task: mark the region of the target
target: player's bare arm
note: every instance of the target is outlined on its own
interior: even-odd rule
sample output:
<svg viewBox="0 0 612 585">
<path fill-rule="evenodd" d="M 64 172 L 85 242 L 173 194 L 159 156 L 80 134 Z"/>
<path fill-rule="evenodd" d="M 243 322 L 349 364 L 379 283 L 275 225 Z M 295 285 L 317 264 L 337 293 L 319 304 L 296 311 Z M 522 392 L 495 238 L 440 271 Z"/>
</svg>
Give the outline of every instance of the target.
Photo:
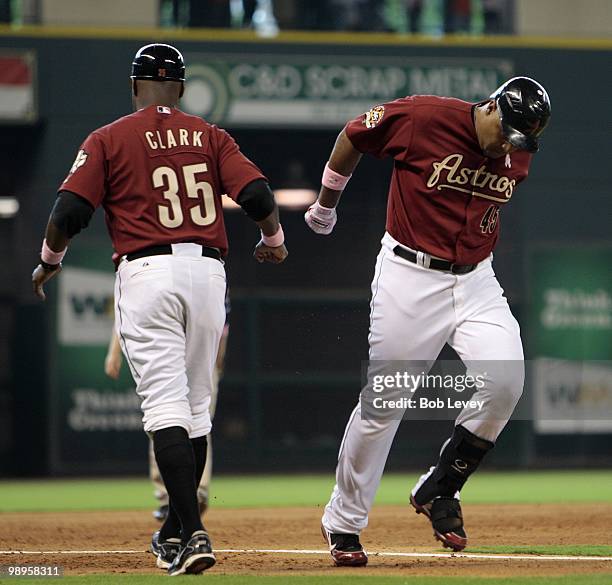
<svg viewBox="0 0 612 585">
<path fill-rule="evenodd" d="M 257 224 L 261 231 L 261 239 L 254 251 L 254 257 L 259 263 L 268 262 L 277 264 L 282 262 L 287 258 L 288 252 L 284 243 L 284 235 L 279 220 L 278 207 L 268 184 L 265 180 L 259 179 L 248 184 L 241 192 L 236 200 L 250 218 Z"/>
<path fill-rule="evenodd" d="M 105 374 L 112 379 L 117 380 L 121 371 L 122 361 L 122 353 L 118 337 L 115 330 L 113 329 L 106 356 L 104 366 Z"/>
<path fill-rule="evenodd" d="M 229 334 L 229 324 L 225 323 L 219 344 L 217 356 L 215 366 L 220 377 L 224 376 L 223 375 L 225 364 L 225 359 Z"/>
<path fill-rule="evenodd" d="M 58 196 L 49 218 L 45 233 L 40 261 L 32 273 L 32 281 L 33 289 L 38 298 L 44 301 L 46 297 L 44 290 L 44 284 L 60 273 L 62 267 L 61 262 L 65 254 L 71 238 L 87 226 L 93 212 L 92 206 L 79 196 L 68 191 L 62 191 Z"/>
<path fill-rule="evenodd" d="M 262 221 L 256 222 L 261 229 L 262 238 L 255 248 L 254 256 L 259 263 L 268 262 L 276 264 L 283 262 L 289 254 L 284 243 L 284 236 L 278 218 L 278 207 L 271 214 Z"/>
<path fill-rule="evenodd" d="M 343 129 L 337 139 L 323 174 L 321 189 L 317 201 L 306 211 L 305 220 L 308 226 L 316 233 L 323 235 L 330 235 L 337 220 L 336 209 L 343 191 L 357 165 L 361 159 L 362 153 L 356 150 Z"/>
</svg>

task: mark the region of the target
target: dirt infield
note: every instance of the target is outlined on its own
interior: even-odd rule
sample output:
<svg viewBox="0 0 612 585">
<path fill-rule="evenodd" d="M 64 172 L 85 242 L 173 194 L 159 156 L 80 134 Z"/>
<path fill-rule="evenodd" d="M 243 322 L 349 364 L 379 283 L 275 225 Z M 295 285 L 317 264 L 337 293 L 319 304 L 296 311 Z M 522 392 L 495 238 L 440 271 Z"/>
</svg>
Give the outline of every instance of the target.
<svg viewBox="0 0 612 585">
<path fill-rule="evenodd" d="M 238 574 L 334 574 L 343 572 L 365 574 L 504 576 L 612 572 L 612 561 L 585 561 L 449 558 L 409 558 L 376 556 L 371 552 L 401 552 L 438 553 L 442 551 L 433 540 L 428 522 L 407 507 L 378 506 L 372 513 L 368 530 L 361 537 L 370 554 L 369 567 L 358 569 L 340 569 L 333 567 L 329 556 L 320 554 L 219 552 L 215 573 Z M 158 526 L 147 510 L 134 512 L 8 513 L 0 515 L 0 551 L 127 551 L 100 554 L 84 553 L 0 555 L 0 563 L 39 564 L 58 564 L 63 566 L 66 574 L 105 573 L 142 573 L 157 572 L 152 555 L 145 552 L 152 533 Z M 588 505 L 464 505 L 466 525 L 472 547 L 498 545 L 611 545 L 612 506 L 606 504 Z M 205 520 L 216 549 L 324 550 L 319 528 L 321 509 L 317 508 L 211 510 Z"/>
</svg>

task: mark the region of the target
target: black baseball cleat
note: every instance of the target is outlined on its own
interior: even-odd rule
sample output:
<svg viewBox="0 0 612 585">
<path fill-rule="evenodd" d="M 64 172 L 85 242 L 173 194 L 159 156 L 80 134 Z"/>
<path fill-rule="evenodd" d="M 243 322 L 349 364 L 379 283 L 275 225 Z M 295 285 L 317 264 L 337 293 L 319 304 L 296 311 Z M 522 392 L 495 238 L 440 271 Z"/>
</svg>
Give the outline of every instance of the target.
<svg viewBox="0 0 612 585">
<path fill-rule="evenodd" d="M 367 554 L 359 540 L 359 535 L 355 534 L 350 534 L 332 533 L 325 529 L 322 525 L 321 529 L 324 539 L 329 547 L 330 553 L 336 566 L 364 566 L 368 563 L 368 558 Z"/>
<path fill-rule="evenodd" d="M 417 503 L 413 494 L 410 495 L 410 503 L 415 509 L 417 514 L 423 514 L 430 520 L 434 533 L 434 537 L 442 543 L 445 548 L 449 548 L 456 552 L 462 551 L 467 545 L 468 540 L 464 528 L 461 506 L 458 499 L 451 497 L 439 497 L 423 505 Z"/>
<path fill-rule="evenodd" d="M 160 532 L 156 531 L 152 537 L 150 548 L 150 552 L 157 556 L 156 564 L 159 569 L 167 569 L 179 553 L 181 549 L 181 542 L 179 538 L 171 538 L 164 541 L 160 542 L 159 538 Z"/>
<path fill-rule="evenodd" d="M 173 576 L 184 574 L 198 574 L 208 569 L 214 565 L 216 561 L 209 536 L 205 531 L 197 531 L 192 534 L 190 539 L 187 543 L 180 551 L 168 568 L 168 575 Z"/>
</svg>

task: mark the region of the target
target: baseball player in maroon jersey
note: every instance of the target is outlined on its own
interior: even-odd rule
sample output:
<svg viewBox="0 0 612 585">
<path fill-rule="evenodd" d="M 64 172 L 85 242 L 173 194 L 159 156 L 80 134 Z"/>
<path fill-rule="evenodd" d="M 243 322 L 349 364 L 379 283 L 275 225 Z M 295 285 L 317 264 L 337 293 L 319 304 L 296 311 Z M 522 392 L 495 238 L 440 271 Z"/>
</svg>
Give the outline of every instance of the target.
<svg viewBox="0 0 612 585">
<path fill-rule="evenodd" d="M 32 276 L 34 291 L 44 301 L 43 284 L 61 271 L 61 262 L 71 238 L 87 225 L 95 209 L 102 205 L 115 253 L 113 257 L 117 268 L 115 290 L 115 320 L 118 338 L 142 400 L 144 430 L 153 437 L 155 456 L 170 498 L 170 513 L 159 531 L 154 534 L 150 550 L 157 555 L 157 564 L 171 575 L 199 573 L 216 563 L 210 541 L 200 519 L 196 490 L 205 465 L 206 437 L 211 430 L 210 405 L 214 364 L 225 320 L 224 298 L 227 283 L 222 259 L 228 250 L 220 195 L 225 193 L 235 200 L 262 230 L 254 255 L 259 262 L 281 263 L 287 255 L 276 204 L 264 175 L 239 149 L 229 133 L 194 116 L 183 113 L 176 107 L 183 92 L 185 67 L 181 53 L 170 45 L 154 44 L 140 48 L 132 64 L 132 92 L 135 112 L 92 132 L 83 143 L 68 175 L 61 186 L 46 229 L 40 261 Z"/>
<path fill-rule="evenodd" d="M 347 124 L 338 137 L 325 169 L 319 199 L 305 214 L 306 222 L 315 233 L 330 234 L 337 220 L 336 205 L 363 153 L 393 158 L 394 166 L 389 192 L 386 227 L 372 285 L 369 344 L 369 360 L 418 360 L 431 366 L 447 341 L 464 362 L 493 360 L 516 367 L 496 367 L 472 398 L 481 401 L 482 408 L 465 407 L 458 416 L 452 436 L 442 447 L 437 464 L 421 477 L 409 498 L 413 506 L 430 520 L 437 538 L 457 552 L 467 545 L 458 493 L 502 431 L 522 393 L 524 375 L 523 353 L 519 329 L 493 271 L 491 255 L 499 234 L 499 210 L 509 202 L 517 185 L 526 178 L 531 160 L 550 115 L 550 102 L 544 87 L 528 77 L 511 78 L 483 102 L 473 104 L 456 99 L 431 96 L 411 96 L 375 107 Z M 358 537 L 367 524 L 368 516 L 399 421 L 383 417 L 362 417 L 361 401 L 350 417 L 340 449 L 335 486 L 322 518 L 323 532 L 336 565 L 366 565 L 367 555 Z"/>
</svg>

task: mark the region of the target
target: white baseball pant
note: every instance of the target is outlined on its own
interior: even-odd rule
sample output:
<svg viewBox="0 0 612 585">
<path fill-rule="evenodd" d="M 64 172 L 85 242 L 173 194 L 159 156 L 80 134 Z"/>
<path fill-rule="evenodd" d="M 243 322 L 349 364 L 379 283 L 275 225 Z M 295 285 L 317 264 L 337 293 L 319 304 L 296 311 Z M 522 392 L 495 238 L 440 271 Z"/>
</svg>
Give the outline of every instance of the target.
<svg viewBox="0 0 612 585">
<path fill-rule="evenodd" d="M 115 289 L 116 328 L 119 339 L 142 403 L 144 430 L 151 433 L 164 428 L 179 426 L 186 429 L 191 439 L 211 433 L 210 407 L 213 388 L 213 373 L 220 339 L 225 320 L 224 298 L 226 286 L 225 270 L 221 262 L 201 255 L 201 245 L 188 243 L 172 244 L 173 254 L 150 256 L 131 261 L 122 260 L 117 271 Z"/>
<path fill-rule="evenodd" d="M 475 270 L 463 276 L 422 267 L 394 254 L 393 249 L 399 243 L 386 233 L 376 262 L 370 309 L 369 360 L 420 360 L 433 363 L 447 341 L 464 361 L 497 360 L 493 376 L 487 378 L 485 387 L 476 391 L 471 399 L 485 401 L 481 411 L 465 408 L 459 415 L 456 421 L 478 437 L 494 442 L 508 421 L 522 393 L 524 379 L 523 352 L 518 323 L 511 313 L 506 299 L 493 271 L 491 258 L 482 261 Z M 336 483 L 322 519 L 324 527 L 333 533 L 360 533 L 367 525 L 368 517 L 396 431 L 401 421 L 387 419 L 363 420 L 359 402 L 349 419 L 341 445 L 336 473 Z M 512 366 L 504 368 L 503 364 L 512 362 Z"/>
</svg>

